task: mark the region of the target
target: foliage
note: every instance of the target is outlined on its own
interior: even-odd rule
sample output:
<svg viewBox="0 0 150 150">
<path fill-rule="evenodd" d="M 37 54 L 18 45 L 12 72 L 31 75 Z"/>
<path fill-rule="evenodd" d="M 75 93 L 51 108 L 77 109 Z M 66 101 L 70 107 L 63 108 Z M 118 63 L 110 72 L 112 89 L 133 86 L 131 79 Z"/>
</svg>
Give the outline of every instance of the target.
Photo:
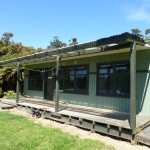
<svg viewBox="0 0 150 150">
<path fill-rule="evenodd" d="M 4 92 L 4 97 L 7 98 L 15 98 L 16 97 L 16 93 L 14 91 L 8 90 L 10 91 Z"/>
<path fill-rule="evenodd" d="M 26 47 L 21 44 L 23 43 L 15 43 L 14 41 L 10 43 L 6 43 L 5 41 L 5 43 L 2 41 L 0 41 L 0 61 L 3 61 L 9 59 L 23 56 L 35 53 L 35 52 L 39 52 L 32 47 Z"/>
<path fill-rule="evenodd" d="M 132 33 L 132 34 L 136 35 L 140 38 L 143 38 L 144 37 L 142 33 L 141 35 L 141 30 L 140 30 L 137 28 L 133 29 L 131 29 Z"/>
<path fill-rule="evenodd" d="M 11 41 L 9 41 L 12 36 L 14 36 L 13 33 L 7 32 L 5 32 L 2 37 L 0 41 L 0 61 L 3 61 L 9 59 L 23 56 L 35 53 L 42 51 L 42 49 L 41 48 L 35 49 L 31 46 L 30 47 L 24 46 L 23 46 L 21 42 L 19 43 L 17 43 L 13 41 L 9 42 Z"/>
<path fill-rule="evenodd" d="M 5 32 L 4 34 L 3 32 L 3 36 L 2 39 L 5 40 L 9 41 L 14 35 L 12 34 L 14 33 L 9 32 Z"/>
<path fill-rule="evenodd" d="M 133 34 L 137 35 L 141 33 L 141 31 L 137 28 L 133 29 L 131 29 L 132 33 Z"/>
<path fill-rule="evenodd" d="M 11 75 L 11 73 L 15 71 L 14 67 L 2 67 L 0 70 L 0 84 L 1 84 L 6 81 L 8 81 Z M 4 80 L 1 80 L 2 79 Z"/>
<path fill-rule="evenodd" d="M 46 150 L 50 149 L 51 150 L 93 150 L 95 149 L 112 150 L 115 149 L 109 146 L 108 146 L 101 142 L 87 139 L 80 139 L 79 137 L 70 135 L 66 133 L 65 133 L 58 129 L 45 127 L 41 125 L 37 124 L 36 124 L 32 121 L 24 117 L 15 115 L 8 112 L 0 112 L 0 135 L 4 135 L 0 137 L 0 149 L 3 150 L 9 150 L 7 149 L 15 150 L 37 150 L 41 149 Z"/>
<path fill-rule="evenodd" d="M 11 78 L 12 73 L 14 73 L 14 71 L 12 67 L 2 67 L 0 70 L 0 85 L 2 92 L 6 92 L 7 90 L 12 89 L 10 85 L 12 83 L 8 81 L 10 80 L 9 79 Z"/>
<path fill-rule="evenodd" d="M 23 56 L 28 55 L 42 51 L 42 49 L 41 48 L 37 49 L 34 49 L 31 45 L 30 47 L 24 46 L 23 47 L 22 43 L 17 43 L 13 41 L 10 41 L 10 39 L 14 36 L 13 33 L 9 32 L 5 32 L 2 36 L 1 40 L 0 41 L 0 61 L 4 61 L 9 59 L 13 59 L 14 58 Z M 16 89 L 16 77 L 17 79 L 16 67 L 1 67 L 0 70 L 0 86 L 3 92 L 5 92 L 9 90 L 11 90 L 15 91 Z M 21 93 L 23 90 L 23 70 L 21 70 L 21 81 L 20 79 L 21 87 Z"/>
<path fill-rule="evenodd" d="M 146 35 L 150 34 L 150 29 L 146 29 L 145 31 L 145 35 Z"/>
<path fill-rule="evenodd" d="M 50 41 L 50 45 L 46 48 L 51 49 L 59 48 L 64 47 L 68 44 L 62 42 L 62 41 L 59 40 L 59 37 L 55 36 L 54 36 L 52 41 Z"/>
<path fill-rule="evenodd" d="M 4 95 L 2 88 L 0 88 L 0 97 L 1 99 Z"/>
<path fill-rule="evenodd" d="M 4 67 L 0 68 L 0 87 L 2 88 L 3 92 L 7 92 L 5 91 L 11 90 L 15 91 L 16 89 L 16 83 L 17 75 L 16 68 L 14 67 Z M 23 92 L 23 79 L 24 81 L 23 72 L 23 68 L 21 68 L 20 71 L 21 76 L 20 81 L 20 90 L 22 94 Z"/>
<path fill-rule="evenodd" d="M 69 46 L 74 45 L 78 44 L 77 38 L 75 37 L 70 40 L 68 41 L 72 43 L 68 44 L 71 45 Z"/>
</svg>

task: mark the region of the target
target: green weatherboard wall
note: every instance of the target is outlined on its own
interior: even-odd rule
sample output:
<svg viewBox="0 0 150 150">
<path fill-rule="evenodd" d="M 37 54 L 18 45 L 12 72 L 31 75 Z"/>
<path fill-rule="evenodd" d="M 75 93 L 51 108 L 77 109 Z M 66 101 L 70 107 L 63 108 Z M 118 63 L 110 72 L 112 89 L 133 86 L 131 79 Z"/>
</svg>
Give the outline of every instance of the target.
<svg viewBox="0 0 150 150">
<path fill-rule="evenodd" d="M 96 71 L 97 63 L 105 62 L 118 61 L 125 60 L 129 60 L 130 55 L 128 51 L 124 53 L 118 54 L 114 54 L 102 56 L 97 56 L 89 58 L 83 58 L 71 60 L 63 61 L 61 63 L 62 66 L 72 65 L 77 64 L 75 65 L 85 64 L 89 64 L 89 93 L 88 95 L 76 94 L 64 93 L 60 92 L 60 100 L 71 103 L 81 105 L 96 107 L 106 109 L 116 110 L 118 111 L 129 112 L 130 110 L 130 99 L 128 98 L 109 97 L 103 96 L 96 96 Z M 137 51 L 137 113 L 148 114 L 150 114 L 150 73 L 148 73 L 148 70 L 150 70 L 150 50 L 144 50 L 140 51 Z M 44 97 L 44 90 L 42 91 L 32 91 L 28 90 L 28 71 L 25 71 L 26 76 L 25 77 L 25 84 L 24 91 L 26 95 L 32 96 L 34 97 L 43 99 Z M 53 67 L 57 64 L 53 63 L 48 63 L 44 64 L 38 64 L 38 67 L 41 68 L 49 67 Z M 37 65 L 34 66 L 29 66 L 32 67 L 33 68 L 37 66 Z"/>
<path fill-rule="evenodd" d="M 137 54 L 137 104 L 138 112 L 142 112 L 141 113 L 146 115 L 150 115 L 150 50 L 147 50 L 143 51 L 139 51 Z"/>
</svg>

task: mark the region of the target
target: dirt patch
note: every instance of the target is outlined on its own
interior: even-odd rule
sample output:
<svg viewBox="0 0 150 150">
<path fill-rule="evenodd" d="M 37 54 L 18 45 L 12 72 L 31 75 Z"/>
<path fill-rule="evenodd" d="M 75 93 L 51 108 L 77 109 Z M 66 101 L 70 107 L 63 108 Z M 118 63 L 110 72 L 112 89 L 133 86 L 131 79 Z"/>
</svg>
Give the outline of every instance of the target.
<svg viewBox="0 0 150 150">
<path fill-rule="evenodd" d="M 86 138 L 94 140 L 98 140 L 103 142 L 109 145 L 111 145 L 117 149 L 115 150 L 150 150 L 150 148 L 146 147 L 147 146 L 136 145 L 132 145 L 128 142 L 120 140 L 117 140 L 110 137 L 101 135 L 96 133 L 92 133 L 89 131 L 84 130 L 71 125 L 64 124 L 60 123 L 47 119 L 45 119 L 41 118 L 37 119 L 33 117 L 32 116 L 32 115 L 23 111 L 21 111 L 17 109 L 12 109 L 8 111 L 12 112 L 11 113 L 27 117 L 31 120 L 35 122 L 36 123 L 40 124 L 44 126 L 54 128 L 58 128 L 62 130 L 64 132 L 68 133 L 72 135 L 76 135 L 80 137 L 81 138 L 85 139 Z"/>
</svg>

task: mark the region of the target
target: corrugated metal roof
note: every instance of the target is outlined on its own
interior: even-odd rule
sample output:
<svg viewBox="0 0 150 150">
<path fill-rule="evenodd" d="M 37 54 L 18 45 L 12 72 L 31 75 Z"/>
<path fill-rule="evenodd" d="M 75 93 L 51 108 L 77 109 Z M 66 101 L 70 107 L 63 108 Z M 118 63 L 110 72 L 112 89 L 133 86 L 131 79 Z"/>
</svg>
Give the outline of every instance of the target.
<svg viewBox="0 0 150 150">
<path fill-rule="evenodd" d="M 133 42 L 140 43 L 138 44 L 144 45 L 144 40 L 135 35 L 131 34 L 127 32 L 117 35 L 115 35 L 108 37 L 104 38 L 89 42 L 85 43 L 79 44 L 72 46 L 65 47 L 52 50 L 51 50 L 44 52 L 37 53 L 30 55 L 25 56 L 12 59 L 0 62 L 0 66 L 2 66 L 14 63 L 20 62 L 25 63 L 25 61 L 34 60 L 32 59 L 37 59 L 49 56 L 58 55 L 64 53 L 76 51 L 87 49 L 95 47 L 100 47 L 105 45 L 114 44 L 128 43 Z"/>
</svg>

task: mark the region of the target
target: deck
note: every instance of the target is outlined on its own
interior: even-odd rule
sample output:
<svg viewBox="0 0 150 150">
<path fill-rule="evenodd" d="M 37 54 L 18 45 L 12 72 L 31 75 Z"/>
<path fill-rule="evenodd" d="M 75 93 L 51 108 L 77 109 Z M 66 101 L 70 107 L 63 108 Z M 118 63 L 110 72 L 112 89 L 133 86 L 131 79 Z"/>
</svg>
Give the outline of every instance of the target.
<svg viewBox="0 0 150 150">
<path fill-rule="evenodd" d="M 130 128 L 130 124 L 129 122 L 130 118 L 130 114 L 128 113 L 120 112 L 111 110 L 101 109 L 94 108 L 90 107 L 75 105 L 64 103 L 60 103 L 59 105 L 59 112 L 57 113 L 64 115 L 68 115 L 77 117 L 81 118 L 90 119 L 94 121 L 105 123 L 112 125 L 117 125 L 123 128 L 131 129 Z M 19 105 L 30 107 L 34 108 L 34 107 L 39 109 L 45 111 L 55 112 L 55 107 L 53 102 L 51 101 L 47 101 L 39 100 L 37 101 L 29 99 L 20 99 L 20 101 Z M 139 127 L 146 123 L 150 121 L 150 116 L 136 115 L 137 122 L 136 126 Z"/>
<path fill-rule="evenodd" d="M 10 109 L 15 107 L 13 105 L 5 104 L 0 102 L 0 109 Z"/>
<path fill-rule="evenodd" d="M 31 113 L 31 110 L 36 110 L 40 111 L 43 116 L 43 117 L 57 121 L 73 125 L 90 130 L 95 132 L 102 133 L 119 137 L 130 140 L 136 139 L 136 140 L 141 142 L 141 141 L 146 138 L 144 136 L 140 134 L 142 129 L 143 129 L 150 124 L 150 116 L 137 115 L 136 118 L 137 123 L 136 124 L 138 136 L 135 139 L 135 135 L 133 135 L 132 131 L 130 128 L 130 121 L 129 123 L 130 118 L 130 114 L 116 111 L 101 109 L 83 106 L 69 104 L 60 102 L 59 106 L 59 110 L 56 114 L 55 109 L 55 105 L 53 101 L 48 101 L 36 99 L 26 98 L 20 98 L 18 105 L 17 103 L 17 108 L 24 111 Z M 8 103 L 14 105 L 15 105 L 15 100 L 4 99 L 0 100 L 4 103 Z M 145 136 L 145 130 L 143 130 L 144 134 Z M 150 138 L 150 137 L 148 137 L 147 142 Z"/>
<path fill-rule="evenodd" d="M 149 145 L 150 147 L 150 126 L 149 126 L 143 130 L 136 135 L 136 141 L 141 142 L 139 143 L 144 143 L 145 145 Z"/>
</svg>

